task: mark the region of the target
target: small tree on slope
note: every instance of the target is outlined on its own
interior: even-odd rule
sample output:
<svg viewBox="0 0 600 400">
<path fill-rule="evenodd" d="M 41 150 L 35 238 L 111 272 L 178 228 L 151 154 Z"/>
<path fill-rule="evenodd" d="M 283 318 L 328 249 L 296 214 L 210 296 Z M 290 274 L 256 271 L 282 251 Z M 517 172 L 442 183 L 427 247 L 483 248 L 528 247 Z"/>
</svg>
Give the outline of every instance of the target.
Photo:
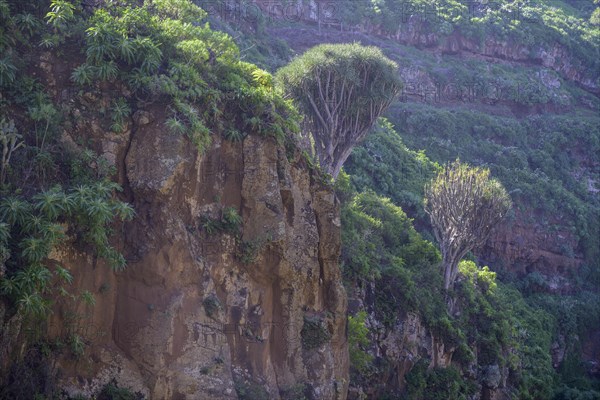
<svg viewBox="0 0 600 400">
<path fill-rule="evenodd" d="M 401 89 L 402 85 L 399 79 L 396 64 L 384 56 L 378 48 L 361 46 L 356 44 L 325 44 L 314 47 L 277 72 L 277 80 L 287 96 L 292 97 L 305 116 L 305 128 L 312 134 L 316 153 L 322 168 L 336 178 L 354 146 L 364 138 L 375 122 L 387 108 Z"/>
<path fill-rule="evenodd" d="M 447 165 L 425 189 L 425 209 L 431 220 L 435 237 L 439 244 L 442 255 L 442 264 L 444 272 L 444 286 L 446 290 L 452 288 L 458 269 L 458 264 L 467 252 L 484 244 L 494 226 L 504 218 L 511 206 L 511 199 L 499 181 L 490 178 L 490 173 L 488 169 L 483 169 L 462 164 L 458 160 Z"/>
</svg>

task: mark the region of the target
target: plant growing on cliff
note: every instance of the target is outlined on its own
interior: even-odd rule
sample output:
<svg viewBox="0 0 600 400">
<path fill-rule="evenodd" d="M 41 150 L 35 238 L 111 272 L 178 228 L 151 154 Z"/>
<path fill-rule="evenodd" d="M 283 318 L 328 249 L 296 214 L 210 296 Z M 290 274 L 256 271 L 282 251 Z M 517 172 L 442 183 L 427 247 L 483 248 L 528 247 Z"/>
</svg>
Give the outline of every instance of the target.
<svg viewBox="0 0 600 400">
<path fill-rule="evenodd" d="M 445 368 L 438 368 L 428 369 L 429 362 L 422 358 L 411 370 L 406 376 L 407 386 L 407 391 L 410 399 L 419 400 L 445 400 L 449 399 L 464 400 L 471 398 L 477 391 L 477 387 L 471 382 L 462 377 L 458 369 L 453 366 Z"/>
<path fill-rule="evenodd" d="M 365 324 L 367 315 L 365 311 L 360 311 L 354 316 L 348 316 L 348 341 L 350 361 L 351 366 L 357 370 L 362 375 L 366 373 L 369 366 L 374 357 L 365 350 L 371 345 L 368 335 L 369 331 Z"/>
<path fill-rule="evenodd" d="M 458 273 L 458 264 L 467 252 L 484 244 L 488 238 L 493 227 L 504 218 L 511 206 L 511 199 L 499 181 L 490 178 L 489 170 L 461 164 L 458 160 L 446 166 L 425 189 L 425 209 L 430 217 L 434 233 L 442 254 L 442 266 L 444 274 L 444 289 L 451 289 Z"/>
<path fill-rule="evenodd" d="M 268 400 L 270 397 L 268 393 L 263 386 L 258 383 L 250 381 L 239 379 L 234 379 L 234 385 L 237 395 L 240 400 Z"/>
<path fill-rule="evenodd" d="M 129 389 L 124 387 L 120 387 L 114 378 L 105 385 L 97 396 L 97 400 L 143 400 L 145 397 L 139 392 L 134 392 Z"/>
<path fill-rule="evenodd" d="M 0 282 L 0 292 L 9 297 L 23 314 L 43 317 L 50 305 L 49 295 L 53 293 L 66 293 L 64 285 L 71 283 L 72 279 L 70 272 L 59 266 L 52 267 L 45 261 L 53 249 L 65 240 L 65 226 L 70 226 L 75 237 L 93 245 L 99 256 L 105 258 L 114 269 L 124 268 L 125 259 L 109 244 L 109 225 L 115 217 L 124 220 L 133 218 L 133 209 L 128 205 L 112 198 L 113 191 L 119 187 L 115 184 L 101 181 L 95 184 L 78 186 L 66 191 L 57 186 L 35 195 L 30 199 L 19 196 L 10 196 L 0 200 L 0 222 L 5 256 L 2 260 L 7 272 Z"/>
<path fill-rule="evenodd" d="M 291 104 L 273 91 L 272 78 L 268 73 L 240 60 L 238 47 L 228 35 L 210 29 L 209 25 L 199 23 L 208 15 L 190 0 L 149 0 L 142 2 L 125 2 L 121 4 L 107 4 L 97 7 L 89 18 L 84 19 L 86 27 L 85 48 L 86 62 L 74 69 L 70 79 L 80 85 L 97 84 L 101 81 L 120 81 L 127 84 L 135 96 L 153 101 L 160 99 L 166 106 L 167 114 L 166 125 L 173 133 L 185 133 L 200 152 L 209 146 L 212 133 L 219 133 L 234 141 L 240 141 L 246 133 L 254 132 L 281 140 L 298 131 L 298 116 Z M 124 117 L 114 119 L 113 129 L 118 131 L 127 113 L 120 112 Z"/>
<path fill-rule="evenodd" d="M 399 92 L 402 86 L 398 76 L 396 64 L 384 56 L 378 48 L 362 46 L 356 43 L 340 45 L 328 44 L 314 47 L 277 72 L 277 79 L 285 94 L 293 99 L 305 115 L 305 121 L 314 141 L 314 149 L 322 168 L 336 178 L 354 146 L 365 137 L 375 122 L 387 108 Z"/>
<path fill-rule="evenodd" d="M 203 300 L 203 304 L 206 315 L 211 318 L 215 317 L 222 308 L 222 307 L 221 303 L 218 298 L 215 294 L 212 294 L 208 296 Z"/>
<path fill-rule="evenodd" d="M 319 348 L 330 340 L 332 335 L 323 319 L 318 316 L 305 316 L 303 326 L 301 330 L 302 346 L 304 350 L 311 350 Z"/>
<path fill-rule="evenodd" d="M 16 129 L 12 120 L 6 121 L 3 117 L 0 121 L 0 146 L 1 151 L 0 170 L 0 187 L 4 185 L 9 167 L 12 154 L 20 148 L 24 146 L 24 142 L 20 140 L 22 136 L 18 134 Z"/>
<path fill-rule="evenodd" d="M 236 208 L 232 207 L 226 207 L 218 211 L 220 215 L 218 218 L 213 218 L 207 214 L 200 217 L 200 227 L 209 235 L 220 233 L 225 233 L 234 234 L 238 234 L 243 223 L 243 219 L 239 214 Z"/>
</svg>

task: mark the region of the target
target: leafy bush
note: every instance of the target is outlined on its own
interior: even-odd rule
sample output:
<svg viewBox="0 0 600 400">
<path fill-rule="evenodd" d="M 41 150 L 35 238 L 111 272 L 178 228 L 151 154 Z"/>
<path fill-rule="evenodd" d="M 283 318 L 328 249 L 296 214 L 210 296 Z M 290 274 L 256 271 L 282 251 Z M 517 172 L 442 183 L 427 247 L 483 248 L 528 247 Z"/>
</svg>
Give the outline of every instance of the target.
<svg viewBox="0 0 600 400">
<path fill-rule="evenodd" d="M 242 217 L 238 213 L 237 209 L 233 207 L 227 207 L 220 210 L 220 218 L 216 219 L 204 214 L 200 219 L 200 227 L 209 235 L 220 233 L 238 234 L 243 221 Z"/>
<path fill-rule="evenodd" d="M 356 281 L 375 281 L 376 285 L 375 299 L 376 303 L 376 312 L 388 326 L 392 326 L 396 318 L 398 307 L 408 310 L 419 310 L 427 317 L 431 311 L 442 304 L 434 300 L 434 294 L 440 290 L 439 254 L 432 244 L 422 239 L 412 226 L 411 221 L 401 209 L 393 204 L 389 199 L 379 197 L 372 192 L 358 194 L 342 208 L 342 244 L 343 272 L 345 279 Z"/>
<path fill-rule="evenodd" d="M 222 306 L 217 296 L 213 294 L 212 294 L 208 296 L 203 300 L 203 305 L 207 316 L 212 318 L 213 317 L 222 309 Z"/>
<path fill-rule="evenodd" d="M 133 209 L 128 205 L 112 198 L 112 193 L 119 185 L 105 181 L 100 181 L 93 185 L 82 185 L 65 192 L 59 185 L 38 194 L 29 199 L 18 196 L 6 197 L 0 201 L 0 219 L 4 234 L 4 242 L 0 244 L 4 249 L 4 253 L 9 255 L 4 261 L 8 275 L 0 283 L 2 294 L 7 295 L 22 312 L 40 317 L 48 312 L 50 293 L 54 290 L 64 290 L 63 284 L 69 284 L 72 279 L 70 272 L 59 266 L 51 270 L 44 262 L 51 250 L 64 240 L 65 236 L 64 224 L 70 225 L 73 233 L 80 239 L 93 245 L 99 255 L 107 260 L 113 268 L 118 269 L 125 267 L 125 259 L 109 244 L 108 233 L 108 226 L 115 216 L 123 220 L 133 218 Z M 60 279 L 61 284 L 55 288 L 50 287 L 54 275 Z"/>
<path fill-rule="evenodd" d="M 253 382 L 248 382 L 240 380 L 235 380 L 235 388 L 237 395 L 240 400 L 269 400 L 269 395 L 263 386 L 257 383 Z"/>
<path fill-rule="evenodd" d="M 448 399 L 465 400 L 469 399 L 471 395 L 475 394 L 477 387 L 471 382 L 465 380 L 457 369 L 451 366 L 447 368 L 438 368 L 428 369 L 428 361 L 424 360 L 420 360 L 411 370 L 406 376 L 408 397 L 411 399 L 418 400 L 444 400 Z"/>
<path fill-rule="evenodd" d="M 331 334 L 324 320 L 318 316 L 305 316 L 303 326 L 301 331 L 302 345 L 303 349 L 308 350 L 316 349 L 328 342 L 331 338 Z"/>
<path fill-rule="evenodd" d="M 142 400 L 145 398 L 142 394 L 138 392 L 134 393 L 134 392 L 127 388 L 119 387 L 115 379 L 113 379 L 103 387 L 97 397 L 97 400 Z"/>
<path fill-rule="evenodd" d="M 370 345 L 370 341 L 368 336 L 369 331 L 365 324 L 366 317 L 367 315 L 365 311 L 360 311 L 354 316 L 348 316 L 348 341 L 350 361 L 350 365 L 361 374 L 366 373 L 368 367 L 373 360 L 373 358 L 367 351 Z"/>
<path fill-rule="evenodd" d="M 271 79 L 260 79 L 271 76 L 253 65 L 240 61 L 238 48 L 228 35 L 210 29 L 208 25 L 199 22 L 207 16 L 205 12 L 188 0 L 169 0 L 165 1 L 148 1 L 141 5 L 109 5 L 96 9 L 86 22 L 86 62 L 74 70 L 72 78 L 77 84 L 88 85 L 100 81 L 120 80 L 127 83 L 132 90 L 139 95 L 156 98 L 161 96 L 170 100 L 167 109 L 171 112 L 166 125 L 174 133 L 186 133 L 201 152 L 209 145 L 211 132 L 220 132 L 237 141 L 242 137 L 231 133 L 243 130 L 282 139 L 298 131 L 298 117 L 291 105 L 275 92 Z M 113 130 L 121 126 L 126 107 L 115 109 Z"/>
<path fill-rule="evenodd" d="M 423 208 L 423 197 L 425 183 L 431 180 L 440 167 L 425 156 L 424 152 L 417 152 L 409 150 L 404 144 L 400 136 L 389 121 L 385 119 L 380 119 L 373 132 L 368 135 L 364 143 L 354 149 L 344 167 L 345 171 L 350 175 L 349 179 L 355 191 L 361 192 L 370 189 L 383 196 L 388 197 L 395 203 L 411 214 L 421 224 L 428 223 Z"/>
</svg>

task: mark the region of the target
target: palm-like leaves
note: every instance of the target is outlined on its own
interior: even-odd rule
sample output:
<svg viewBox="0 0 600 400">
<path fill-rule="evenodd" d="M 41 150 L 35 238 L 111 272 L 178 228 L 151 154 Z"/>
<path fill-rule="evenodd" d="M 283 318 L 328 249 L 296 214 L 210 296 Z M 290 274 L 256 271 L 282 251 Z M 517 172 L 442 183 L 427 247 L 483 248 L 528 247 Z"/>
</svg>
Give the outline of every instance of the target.
<svg viewBox="0 0 600 400">
<path fill-rule="evenodd" d="M 105 227 L 100 224 L 96 224 L 98 225 L 91 226 L 88 231 L 86 236 L 87 240 L 95 246 L 99 251 L 101 256 L 107 258 L 102 254 L 109 246 L 107 233 Z"/>
<path fill-rule="evenodd" d="M 22 33 L 26 33 L 28 36 L 32 36 L 37 29 L 40 25 L 40 21 L 33 15 L 29 13 L 25 14 L 20 14 L 15 16 L 15 20 L 16 24 L 19 28 Z"/>
<path fill-rule="evenodd" d="M 8 242 L 9 237 L 10 239 L 10 225 L 6 223 L 2 222 L 0 222 L 0 246 L 6 245 Z"/>
<path fill-rule="evenodd" d="M 113 213 L 120 219 L 124 221 L 127 220 L 132 220 L 135 215 L 135 211 L 131 205 L 127 203 L 121 202 L 116 202 L 112 205 L 113 211 Z"/>
<path fill-rule="evenodd" d="M 41 262 L 45 258 L 46 258 L 50 250 L 48 243 L 44 239 L 38 238 L 29 237 L 21 241 L 20 246 L 22 250 L 21 254 L 24 259 L 30 263 L 34 263 Z"/>
<path fill-rule="evenodd" d="M 118 100 L 114 101 L 111 107 L 111 111 L 112 113 L 111 118 L 113 122 L 111 129 L 115 132 L 119 132 L 123 129 L 123 125 L 126 118 L 131 114 L 131 109 L 127 101 L 123 98 L 119 98 Z"/>
<path fill-rule="evenodd" d="M 48 48 L 53 48 L 58 46 L 60 42 L 60 36 L 56 34 L 47 34 L 42 36 L 40 43 L 39 42 L 40 47 Z"/>
<path fill-rule="evenodd" d="M 95 305 L 96 301 L 94 295 L 90 292 L 86 290 L 81 293 L 81 297 L 84 303 L 90 306 L 91 306 Z"/>
<path fill-rule="evenodd" d="M 139 38 L 134 39 L 137 50 L 139 55 L 139 59 L 142 61 L 140 67 L 142 71 L 148 74 L 152 74 L 156 72 L 160 66 L 162 61 L 162 52 L 158 46 L 149 38 L 137 37 Z"/>
<path fill-rule="evenodd" d="M 89 201 L 86 205 L 86 212 L 89 217 L 94 221 L 98 223 L 103 224 L 111 220 L 113 216 L 112 209 L 109 203 L 102 199 L 96 199 Z"/>
<path fill-rule="evenodd" d="M 80 185 L 71 191 L 69 196 L 75 204 L 80 204 L 87 199 L 91 199 L 94 194 L 92 187 L 88 185 Z"/>
<path fill-rule="evenodd" d="M 25 295 L 20 298 L 17 302 L 19 310 L 22 314 L 29 315 L 33 315 L 42 316 L 46 315 L 49 309 L 49 301 L 45 299 L 38 292 L 34 292 Z"/>
<path fill-rule="evenodd" d="M 152 77 L 146 74 L 138 68 L 134 68 L 128 76 L 128 83 L 131 88 L 136 91 L 150 87 L 153 81 Z"/>
<path fill-rule="evenodd" d="M 74 204 L 73 199 L 66 195 L 58 186 L 54 188 L 36 195 L 33 199 L 35 202 L 35 208 L 50 221 L 54 221 L 61 215 L 68 214 L 73 206 Z"/>
<path fill-rule="evenodd" d="M 21 294 L 27 294 L 37 292 L 42 293 L 46 291 L 47 283 L 51 280 L 52 276 L 49 270 L 39 263 L 33 263 L 23 270 L 16 273 L 13 279 L 14 283 Z"/>
<path fill-rule="evenodd" d="M 44 239 L 49 242 L 52 247 L 59 242 L 64 239 L 65 235 L 64 228 L 62 225 L 54 223 L 55 224 L 46 223 L 42 228 L 41 232 Z"/>
<path fill-rule="evenodd" d="M 121 187 L 117 183 L 106 180 L 95 183 L 92 187 L 97 197 L 101 197 L 106 199 L 110 197 L 114 191 L 122 191 Z"/>
<path fill-rule="evenodd" d="M 11 17 L 10 16 L 10 8 L 8 2 L 5 0 L 0 0 L 0 17 L 5 18 Z"/>
<path fill-rule="evenodd" d="M 65 268 L 58 266 L 54 272 L 60 279 L 67 283 L 72 283 L 73 278 L 72 274 Z"/>
<path fill-rule="evenodd" d="M 37 215 L 32 215 L 31 217 L 27 218 L 24 222 L 22 226 L 22 232 L 33 235 L 40 233 L 43 230 L 45 222 L 41 216 Z"/>
<path fill-rule="evenodd" d="M 173 133 L 178 134 L 182 134 L 186 133 L 188 128 L 187 127 L 184 122 L 182 122 L 179 118 L 175 117 L 169 117 L 165 122 L 166 127 Z"/>
<path fill-rule="evenodd" d="M 103 81 L 107 81 L 112 80 L 116 78 L 118 74 L 118 69 L 117 64 L 113 61 L 109 61 L 107 62 L 103 62 L 96 67 L 96 73 L 99 79 Z"/>
<path fill-rule="evenodd" d="M 107 60 L 113 60 L 117 52 L 117 44 L 114 36 L 114 32 L 111 32 L 109 28 L 104 25 L 98 25 L 88 29 L 87 32 L 89 39 L 86 51 L 87 60 L 93 63 L 99 64 Z"/>
<path fill-rule="evenodd" d="M 81 86 L 86 85 L 90 85 L 94 77 L 95 70 L 94 67 L 88 64 L 82 64 L 74 69 L 71 75 L 71 80 L 77 84 Z"/>
<path fill-rule="evenodd" d="M 17 197 L 13 196 L 12 197 L 8 197 L 0 201 L 0 220 L 4 221 L 10 225 L 18 224 L 23 225 L 24 221 L 31 216 L 31 207 L 29 203 Z"/>
<path fill-rule="evenodd" d="M 17 69 L 12 60 L 9 54 L 6 56 L 0 59 L 0 86 L 14 82 L 16 75 Z"/>
<path fill-rule="evenodd" d="M 133 64 L 136 59 L 136 46 L 135 42 L 125 36 L 124 38 L 120 39 L 118 44 L 119 50 L 120 55 L 123 60 L 129 64 Z"/>
<path fill-rule="evenodd" d="M 108 262 L 111 267 L 116 271 L 120 271 L 124 269 L 126 265 L 126 261 L 122 254 L 117 252 L 114 248 L 108 247 L 100 255 L 105 258 Z"/>
<path fill-rule="evenodd" d="M 229 230 L 233 231 L 237 229 L 241 224 L 244 220 L 242 218 L 234 207 L 228 207 L 223 210 L 223 215 L 222 220 L 225 227 Z"/>
<path fill-rule="evenodd" d="M 225 131 L 224 135 L 227 140 L 234 142 L 240 142 L 243 140 L 244 136 L 241 132 L 236 129 L 233 128 L 226 131 Z"/>
<path fill-rule="evenodd" d="M 81 337 L 82 336 L 76 335 L 72 335 L 69 340 L 70 347 L 72 352 L 77 358 L 83 355 L 85 347 L 85 343 Z"/>
<path fill-rule="evenodd" d="M 57 28 L 61 28 L 69 21 L 73 18 L 74 14 L 75 7 L 70 1 L 66 0 L 52 0 L 51 5 L 51 11 L 47 13 L 46 17 L 51 25 Z"/>
</svg>

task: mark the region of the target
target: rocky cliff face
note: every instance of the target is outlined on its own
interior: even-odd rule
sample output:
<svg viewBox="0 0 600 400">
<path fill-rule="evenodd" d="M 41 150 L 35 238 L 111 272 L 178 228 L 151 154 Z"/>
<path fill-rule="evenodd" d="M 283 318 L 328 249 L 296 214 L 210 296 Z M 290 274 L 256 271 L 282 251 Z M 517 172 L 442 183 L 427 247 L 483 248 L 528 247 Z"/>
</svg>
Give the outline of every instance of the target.
<svg viewBox="0 0 600 400">
<path fill-rule="evenodd" d="M 91 292 L 97 301 L 94 306 L 79 305 L 76 309 L 59 299 L 48 328 L 49 338 L 81 336 L 86 352 L 80 357 L 64 356 L 56 362 L 60 386 L 70 395 L 92 395 L 111 379 L 153 399 L 187 399 L 286 398 L 288 393 L 301 392 L 313 399 L 345 399 L 348 385 L 348 355 L 346 339 L 346 295 L 339 276 L 340 226 L 338 203 L 332 189 L 323 183 L 298 152 L 291 154 L 273 140 L 250 135 L 237 144 L 215 137 L 211 147 L 201 156 L 185 137 L 168 132 L 164 125 L 164 106 L 157 103 L 137 110 L 125 130 L 118 134 L 108 134 L 97 111 L 112 98 L 104 93 L 85 93 L 80 100 L 69 103 L 71 126 L 63 133 L 62 141 L 77 152 L 76 138 L 84 138 L 116 168 L 116 176 L 137 214 L 133 221 L 114 228 L 113 241 L 129 262 L 125 271 L 116 272 L 70 243 L 52 254 L 53 261 L 61 262 L 73 275 L 72 293 Z M 207 224 L 220 221 L 226 210 L 242 218 L 233 230 L 210 229 Z M 18 336 L 19 322 L 14 318 L 0 337 L 5 345 Z M 44 60 L 51 91 L 61 85 L 53 74 L 53 60 Z"/>
</svg>

